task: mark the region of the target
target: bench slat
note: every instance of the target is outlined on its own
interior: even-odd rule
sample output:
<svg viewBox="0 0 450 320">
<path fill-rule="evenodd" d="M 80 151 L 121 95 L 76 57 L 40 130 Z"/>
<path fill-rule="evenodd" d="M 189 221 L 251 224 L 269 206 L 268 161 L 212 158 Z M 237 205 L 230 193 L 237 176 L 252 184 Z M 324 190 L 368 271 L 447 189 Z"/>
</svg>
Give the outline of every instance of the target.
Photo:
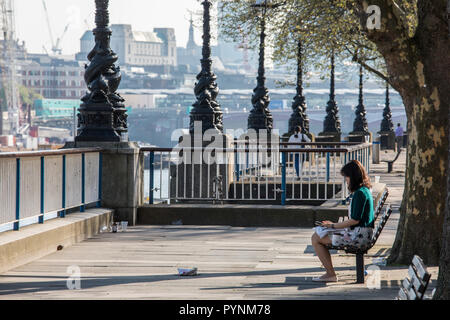
<svg viewBox="0 0 450 320">
<path fill-rule="evenodd" d="M 389 194 L 387 190 L 387 188 L 378 202 L 378 203 L 376 207 L 375 214 L 375 220 L 376 220 L 381 212 L 385 202 Z"/>
<path fill-rule="evenodd" d="M 375 244 L 379 237 L 387 222 L 389 218 L 392 213 L 392 210 L 389 206 L 381 219 L 381 220 L 377 226 L 373 237 L 372 240 L 373 245 L 372 246 Z"/>
<path fill-rule="evenodd" d="M 415 255 L 412 262 L 416 269 L 419 277 L 422 281 L 425 281 L 429 274 L 427 271 L 427 269 L 422 260 L 419 256 Z"/>
<path fill-rule="evenodd" d="M 408 273 L 412 283 L 418 293 L 423 294 L 425 290 L 425 285 L 422 281 L 417 275 L 415 270 L 412 265 L 411 265 L 408 270 Z"/>
<path fill-rule="evenodd" d="M 408 295 L 407 291 L 406 293 L 404 289 L 405 288 L 400 288 L 398 295 L 398 299 L 401 300 L 409 300 Z"/>
<path fill-rule="evenodd" d="M 407 291 L 409 291 L 412 286 L 412 284 L 408 278 L 405 278 L 402 283 L 403 288 Z"/>
<path fill-rule="evenodd" d="M 408 296 L 409 300 L 418 300 L 419 298 L 419 297 L 414 288 L 415 287 L 411 287 L 408 292 Z"/>
</svg>

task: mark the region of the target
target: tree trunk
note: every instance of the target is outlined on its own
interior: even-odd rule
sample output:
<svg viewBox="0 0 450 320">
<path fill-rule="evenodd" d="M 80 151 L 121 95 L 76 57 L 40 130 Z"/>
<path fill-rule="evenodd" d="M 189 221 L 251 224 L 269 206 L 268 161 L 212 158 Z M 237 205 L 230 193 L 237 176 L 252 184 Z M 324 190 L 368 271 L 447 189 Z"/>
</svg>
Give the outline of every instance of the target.
<svg viewBox="0 0 450 320">
<path fill-rule="evenodd" d="M 382 15 L 382 28 L 378 30 L 367 30 L 367 37 L 374 42 L 386 61 L 389 81 L 402 97 L 408 119 L 408 129 L 409 139 L 405 189 L 401 209 L 401 214 L 396 237 L 388 263 L 409 264 L 415 254 L 421 256 L 427 265 L 438 265 L 442 241 L 442 227 L 447 196 L 448 130 L 448 111 L 450 103 L 450 45 L 446 17 L 446 0 L 418 0 L 418 17 L 419 21 L 414 38 L 409 36 L 406 22 L 391 0 L 374 0 L 370 3 L 380 6 Z M 367 1 L 359 1 L 362 16 L 367 6 Z"/>
<path fill-rule="evenodd" d="M 414 255 L 419 255 L 427 265 L 438 265 L 442 240 L 442 228 L 447 191 L 446 184 L 448 153 L 448 118 L 444 115 L 449 112 L 444 107 L 437 109 L 435 105 L 426 103 L 415 106 L 413 115 L 409 115 L 408 128 L 409 139 L 405 186 L 405 190 L 400 211 L 401 214 L 396 237 L 389 259 L 389 263 L 410 264 Z M 430 97 L 421 97 L 426 102 Z"/>
<path fill-rule="evenodd" d="M 448 175 L 448 191 L 443 230 L 443 238 L 439 268 L 439 274 L 437 284 L 437 290 L 435 294 L 434 299 L 446 300 L 450 300 L 450 175 Z M 449 160 L 450 158 L 450 143 L 449 145 Z M 450 112 L 449 114 L 449 123 L 450 121 Z M 450 171 L 450 162 L 449 164 L 449 173 Z"/>
</svg>

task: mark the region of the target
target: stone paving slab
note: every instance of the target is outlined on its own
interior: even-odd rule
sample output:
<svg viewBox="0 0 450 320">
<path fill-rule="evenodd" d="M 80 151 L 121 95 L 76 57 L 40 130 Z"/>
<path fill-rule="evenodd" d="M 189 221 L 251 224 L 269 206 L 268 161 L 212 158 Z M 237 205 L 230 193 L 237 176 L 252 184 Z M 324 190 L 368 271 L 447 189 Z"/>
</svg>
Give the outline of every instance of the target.
<svg viewBox="0 0 450 320">
<path fill-rule="evenodd" d="M 312 277 L 321 275 L 324 271 L 310 244 L 313 229 L 307 228 L 233 228 L 225 226 L 138 226 L 129 228 L 125 233 L 105 233 L 0 275 L 0 299 L 165 299 L 212 300 L 223 299 L 254 299 L 258 300 L 279 299 L 340 299 L 344 300 L 377 299 L 392 299 L 396 296 L 401 282 L 407 276 L 407 266 L 395 267 L 380 267 L 380 289 L 369 289 L 367 284 L 356 284 L 355 256 L 333 251 L 333 261 L 340 281 L 332 284 L 319 284 L 311 281 Z M 398 209 L 400 205 L 404 186 L 404 166 L 405 156 L 403 152 L 392 174 L 387 174 L 387 164 L 372 165 L 372 176 L 379 175 L 382 183 L 386 183 L 391 191 L 388 201 L 395 210 L 377 243 L 365 258 L 366 266 L 370 266 L 374 257 L 382 257 L 388 254 L 394 240 L 399 217 Z M 81 272 L 81 290 L 67 290 L 66 283 L 68 277 L 67 266 L 77 265 Z M 199 276 L 193 277 L 177 277 L 177 268 L 194 267 L 198 267 Z M 431 290 L 437 279 L 438 267 L 429 267 L 432 277 Z M 383 158 L 393 157 L 394 153 L 382 154 Z"/>
</svg>

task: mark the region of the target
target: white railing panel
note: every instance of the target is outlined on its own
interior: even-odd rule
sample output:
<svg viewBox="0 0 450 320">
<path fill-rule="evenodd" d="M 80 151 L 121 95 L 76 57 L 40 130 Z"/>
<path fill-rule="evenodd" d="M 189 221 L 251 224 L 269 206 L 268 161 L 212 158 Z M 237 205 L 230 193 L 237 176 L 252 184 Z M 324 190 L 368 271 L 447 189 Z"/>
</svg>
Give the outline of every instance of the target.
<svg viewBox="0 0 450 320">
<path fill-rule="evenodd" d="M 98 196 L 99 188 L 99 153 L 89 153 L 85 155 L 85 203 L 92 203 L 98 201 L 99 195 Z"/>
<path fill-rule="evenodd" d="M 66 208 L 74 207 L 80 205 L 82 201 L 81 191 L 82 175 L 81 177 L 82 169 L 82 154 L 75 154 L 73 155 L 67 155 L 66 158 Z"/>
<path fill-rule="evenodd" d="M 41 157 L 35 157 L 31 158 L 22 158 L 20 164 L 21 168 L 20 169 L 20 217 L 22 219 L 32 217 L 40 214 L 40 203 L 41 177 L 40 171 L 41 161 Z"/>
<path fill-rule="evenodd" d="M 369 145 L 335 145 L 329 146 L 325 144 L 311 145 L 286 146 L 270 150 L 271 158 L 270 165 L 266 160 L 267 152 L 264 148 L 258 149 L 238 143 L 235 150 L 229 150 L 231 160 L 228 169 L 231 173 L 224 178 L 230 180 L 224 188 L 232 192 L 226 194 L 224 199 L 237 201 L 242 200 L 275 200 L 280 198 L 279 191 L 285 187 L 282 186 L 281 153 L 286 152 L 287 167 L 286 172 L 286 201 L 311 200 L 327 201 L 331 199 L 340 200 L 344 199 L 348 193 L 344 180 L 340 173 L 342 166 L 352 159 L 360 159 L 365 167 L 369 169 Z M 213 196 L 214 191 L 211 187 L 211 182 L 217 174 L 215 164 L 205 165 L 199 170 L 200 175 L 194 175 L 193 166 L 182 164 L 173 171 L 175 177 L 172 198 L 182 200 L 210 200 Z M 154 200 L 164 200 L 161 194 L 161 167 L 158 161 L 155 161 L 153 175 L 154 187 L 159 191 L 154 193 Z M 295 155 L 298 155 L 298 166 L 300 177 L 297 177 Z M 191 191 L 187 188 L 180 188 L 184 181 L 184 185 L 191 185 Z M 305 149 L 305 151 L 293 152 L 288 149 Z M 161 151 L 154 149 L 154 155 L 160 155 Z M 204 176 L 204 180 L 197 180 Z M 198 189 L 193 187 L 198 184 Z M 339 149 L 337 152 L 332 149 Z"/>
<path fill-rule="evenodd" d="M 16 214 L 15 215 L 16 207 L 16 159 L 0 159 L 0 225 L 6 223 L 10 222 L 15 220 Z"/>
<path fill-rule="evenodd" d="M 49 156 L 45 157 L 44 170 L 45 174 L 44 183 L 44 211 L 45 213 L 57 211 L 62 209 L 62 162 L 63 156 Z"/>
</svg>

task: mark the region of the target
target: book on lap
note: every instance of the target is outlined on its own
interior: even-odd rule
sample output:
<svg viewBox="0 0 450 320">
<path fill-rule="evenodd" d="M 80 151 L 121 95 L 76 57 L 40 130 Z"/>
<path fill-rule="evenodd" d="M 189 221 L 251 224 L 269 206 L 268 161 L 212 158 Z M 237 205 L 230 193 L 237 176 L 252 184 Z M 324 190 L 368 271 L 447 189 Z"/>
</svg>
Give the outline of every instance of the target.
<svg viewBox="0 0 450 320">
<path fill-rule="evenodd" d="M 339 234 L 344 232 L 346 230 L 344 229 L 335 229 L 318 226 L 314 228 L 313 228 L 321 239 L 330 234 Z"/>
</svg>

